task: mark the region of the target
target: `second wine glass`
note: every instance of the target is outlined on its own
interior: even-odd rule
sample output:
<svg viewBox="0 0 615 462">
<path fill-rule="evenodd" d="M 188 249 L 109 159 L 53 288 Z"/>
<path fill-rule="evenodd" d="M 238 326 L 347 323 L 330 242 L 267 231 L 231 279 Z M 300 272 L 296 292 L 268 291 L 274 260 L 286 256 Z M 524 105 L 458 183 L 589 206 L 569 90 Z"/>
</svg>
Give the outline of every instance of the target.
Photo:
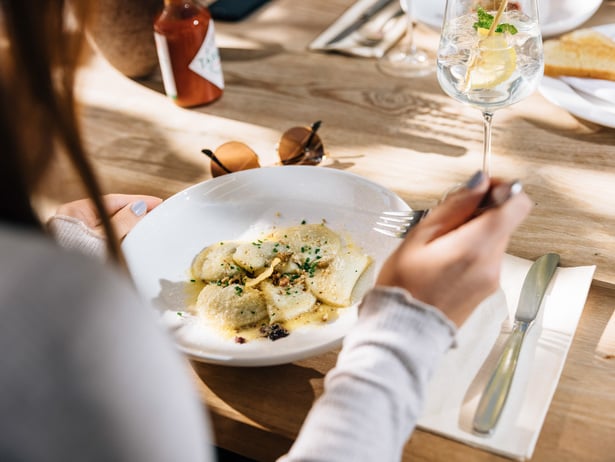
<svg viewBox="0 0 615 462">
<path fill-rule="evenodd" d="M 401 7 L 404 11 L 407 24 L 407 28 L 406 33 L 399 47 L 394 49 L 377 61 L 378 68 L 385 74 L 402 77 L 417 77 L 427 75 L 435 70 L 435 63 L 425 50 L 417 48 L 414 42 L 414 27 L 413 0 L 400 0 Z"/>
<path fill-rule="evenodd" d="M 459 101 L 477 108 L 482 112 L 484 129 L 483 152 L 483 171 L 489 176 L 491 168 L 491 123 L 495 110 L 511 105 L 530 95 L 537 87 L 543 75 L 543 48 L 538 15 L 537 0 L 522 0 L 516 1 L 496 0 L 447 0 L 437 59 L 437 77 L 441 87 L 448 95 Z"/>
</svg>

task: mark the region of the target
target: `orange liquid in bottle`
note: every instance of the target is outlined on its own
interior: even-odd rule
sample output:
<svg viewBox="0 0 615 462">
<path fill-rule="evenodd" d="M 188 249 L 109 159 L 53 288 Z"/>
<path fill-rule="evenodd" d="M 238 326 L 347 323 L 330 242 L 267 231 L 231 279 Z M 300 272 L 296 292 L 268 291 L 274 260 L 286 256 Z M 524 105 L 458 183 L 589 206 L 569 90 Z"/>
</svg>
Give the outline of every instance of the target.
<svg viewBox="0 0 615 462">
<path fill-rule="evenodd" d="M 214 24 L 207 9 L 190 1 L 165 0 L 165 7 L 153 24 L 160 63 L 166 92 L 179 106 L 188 107 L 210 103 L 220 98 L 223 92 L 224 84 L 218 51 L 214 38 Z"/>
</svg>

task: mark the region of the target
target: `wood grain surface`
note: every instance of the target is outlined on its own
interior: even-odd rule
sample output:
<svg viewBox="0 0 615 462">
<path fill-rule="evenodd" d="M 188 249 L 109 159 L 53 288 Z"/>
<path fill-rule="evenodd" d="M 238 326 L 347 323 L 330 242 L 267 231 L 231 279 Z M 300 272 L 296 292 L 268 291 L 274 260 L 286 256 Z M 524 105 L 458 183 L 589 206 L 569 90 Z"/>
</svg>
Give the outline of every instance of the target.
<svg viewBox="0 0 615 462">
<path fill-rule="evenodd" d="M 216 23 L 216 38 L 221 51 L 226 88 L 221 101 L 194 109 L 180 109 L 164 96 L 159 72 L 143 80 L 127 79 L 94 53 L 79 77 L 79 90 L 85 139 L 106 191 L 153 194 L 166 198 L 193 184 L 210 178 L 209 161 L 199 151 L 206 147 L 212 149 L 229 140 L 245 141 L 258 153 L 264 166 L 276 163 L 275 146 L 281 133 L 289 127 L 323 120 L 321 134 L 328 156 L 324 166 L 352 171 L 396 191 L 413 209 L 433 206 L 445 189 L 471 176 L 481 166 L 482 128 L 479 110 L 463 106 L 443 93 L 434 74 L 416 79 L 390 78 L 378 72 L 373 60 L 306 51 L 307 45 L 350 6 L 353 0 L 273 0 L 242 23 Z M 615 130 L 580 120 L 536 93 L 524 101 L 495 113 L 492 170 L 497 177 L 521 179 L 536 208 L 514 236 L 507 252 L 531 260 L 548 251 L 560 253 L 562 266 L 597 265 L 595 280 L 533 458 L 539 461 L 615 461 L 615 362 L 596 355 L 596 347 L 615 306 Z M 335 364 L 336 351 L 297 363 L 269 368 L 233 368 L 193 363 L 195 380 L 213 416 L 219 445 L 259 460 L 272 460 L 288 449 L 314 399 L 322 392 L 323 376 Z M 503 458 L 418 430 L 405 448 L 405 461 L 497 461 Z M 81 190 L 67 166 L 59 164 L 50 182 L 51 194 L 40 201 L 50 214 L 56 203 L 82 196 Z M 420 24 L 416 30 L 416 44 L 435 52 L 440 33 Z M 585 26 L 615 22 L 615 3 L 607 1 Z"/>
</svg>

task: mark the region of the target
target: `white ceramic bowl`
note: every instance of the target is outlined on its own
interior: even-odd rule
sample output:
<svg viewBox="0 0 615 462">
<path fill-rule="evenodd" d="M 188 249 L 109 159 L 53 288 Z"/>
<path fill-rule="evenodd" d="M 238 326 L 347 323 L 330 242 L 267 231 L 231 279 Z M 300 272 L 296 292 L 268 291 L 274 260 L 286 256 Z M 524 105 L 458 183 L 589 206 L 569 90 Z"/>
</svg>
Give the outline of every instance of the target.
<svg viewBox="0 0 615 462">
<path fill-rule="evenodd" d="M 394 193 L 360 176 L 330 168 L 301 166 L 259 168 L 227 175 L 195 185 L 166 200 L 143 219 L 124 240 L 123 248 L 131 274 L 140 293 L 163 313 L 163 318 L 173 330 L 180 348 L 192 358 L 203 361 L 238 366 L 259 366 L 286 363 L 322 353 L 340 345 L 343 337 L 356 320 L 356 305 L 342 310 L 336 320 L 323 325 L 296 329 L 289 336 L 273 342 L 265 339 L 238 344 L 207 329 L 194 317 L 176 315 L 185 309 L 189 285 L 189 269 L 194 256 L 206 246 L 224 240 L 249 240 L 272 228 L 296 225 L 302 222 L 319 223 L 324 219 L 330 228 L 348 238 L 372 258 L 373 262 L 358 285 L 358 297 L 370 286 L 383 262 L 400 242 L 396 239 L 385 236 L 372 230 L 379 213 L 386 210 L 408 210 L 408 206 Z"/>
</svg>

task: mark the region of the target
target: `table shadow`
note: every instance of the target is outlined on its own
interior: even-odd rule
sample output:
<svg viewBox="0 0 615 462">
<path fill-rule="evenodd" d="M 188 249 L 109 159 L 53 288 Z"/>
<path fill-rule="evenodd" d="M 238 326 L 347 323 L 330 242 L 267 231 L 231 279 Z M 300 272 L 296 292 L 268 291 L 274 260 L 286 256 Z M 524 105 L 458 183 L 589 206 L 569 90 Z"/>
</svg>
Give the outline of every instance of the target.
<svg viewBox="0 0 615 462">
<path fill-rule="evenodd" d="M 229 406 L 244 416 L 264 427 L 274 430 L 293 437 L 297 434 L 316 397 L 311 381 L 323 378 L 323 374 L 315 369 L 294 364 L 263 367 L 232 367 L 191 361 L 193 369 L 201 381 L 217 396 Z"/>
<path fill-rule="evenodd" d="M 372 80 L 361 80 L 376 71 L 365 72 L 359 69 L 372 64 L 354 60 L 360 66 L 352 82 L 345 80 L 340 84 L 338 74 L 344 70 L 331 66 L 326 56 L 314 54 L 311 60 L 297 61 L 292 69 L 282 68 L 273 78 L 271 73 L 261 71 L 271 57 L 286 51 L 280 44 L 254 43 L 254 48 L 220 48 L 226 86 L 224 104 L 193 108 L 194 111 L 212 112 L 219 116 L 253 124 L 263 124 L 262 114 L 243 110 L 243 106 L 254 97 L 250 96 L 245 100 L 242 96 L 243 91 L 258 91 L 261 87 L 274 94 L 280 94 L 285 101 L 289 95 L 313 101 L 310 105 L 289 113 L 287 103 L 271 108 L 271 116 L 286 119 L 300 113 L 305 114 L 325 100 L 332 110 L 322 113 L 307 116 L 304 120 L 323 119 L 324 125 L 322 131 L 325 142 L 328 138 L 325 134 L 327 129 L 348 131 L 352 134 L 360 120 L 365 133 L 384 140 L 388 145 L 399 148 L 410 148 L 427 156 L 435 154 L 450 157 L 462 157 L 468 151 L 464 144 L 481 136 L 482 126 L 479 117 L 473 118 L 450 108 L 440 89 L 432 89 L 428 79 L 418 79 L 417 89 L 397 80 L 384 80 L 374 87 Z M 153 91 L 164 94 L 162 78 L 157 69 L 149 77 L 134 80 Z M 355 146 L 358 153 L 370 148 L 360 141 L 363 137 L 359 136 L 355 139 L 347 136 L 340 142 L 347 147 Z M 243 68 L 243 63 L 253 63 L 255 72 L 248 74 Z M 336 168 L 350 168 L 354 164 L 336 165 Z M 317 77 L 311 77 L 315 67 L 319 70 Z M 377 123 L 368 122 L 375 117 L 379 119 Z M 454 130 L 460 124 L 464 126 L 462 130 Z M 336 158 L 336 152 L 330 152 L 332 157 Z"/>
<path fill-rule="evenodd" d="M 561 126 L 554 122 L 551 123 L 537 117 L 526 116 L 521 118 L 526 122 L 544 131 L 575 140 L 576 141 L 581 140 L 598 145 L 615 146 L 615 142 L 612 135 L 615 129 L 597 124 L 583 119 L 570 114 L 571 117 L 578 121 L 581 126 L 585 127 L 586 131 L 581 133 L 579 130 L 571 130 L 568 128 L 561 128 Z"/>
<path fill-rule="evenodd" d="M 150 176 L 157 179 L 162 178 L 190 184 L 201 181 L 206 173 L 201 157 L 196 152 L 193 161 L 179 155 L 173 150 L 160 127 L 148 121 L 120 111 L 111 110 L 95 105 L 84 105 L 81 109 L 81 116 L 84 129 L 86 143 L 92 158 L 99 166 L 114 169 L 119 168 L 137 172 L 141 175 Z M 122 193 L 130 186 L 134 187 L 134 181 L 122 188 Z M 109 178 L 113 183 L 116 178 Z M 138 193 L 147 193 L 142 190 Z"/>
</svg>

